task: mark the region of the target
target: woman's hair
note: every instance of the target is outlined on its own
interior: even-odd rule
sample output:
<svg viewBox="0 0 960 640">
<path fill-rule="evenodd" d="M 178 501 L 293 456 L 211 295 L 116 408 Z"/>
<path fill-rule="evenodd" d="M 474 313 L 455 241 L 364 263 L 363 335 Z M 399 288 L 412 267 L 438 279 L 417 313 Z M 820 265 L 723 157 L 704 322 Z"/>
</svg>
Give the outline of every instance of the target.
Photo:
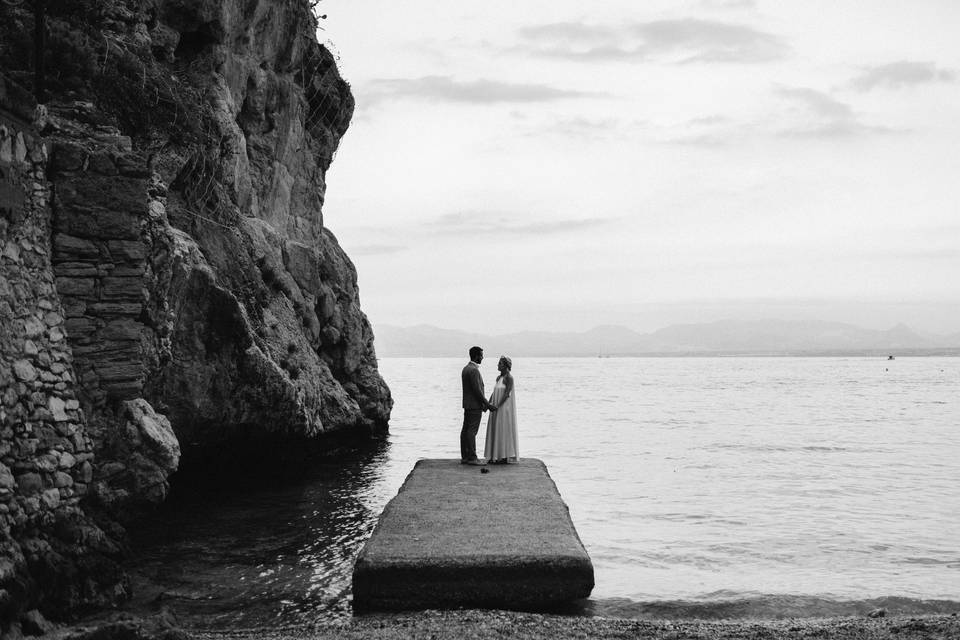
<svg viewBox="0 0 960 640">
<path fill-rule="evenodd" d="M 512 361 L 509 357 L 505 356 L 501 356 L 501 360 L 505 362 L 508 370 L 512 370 Z"/>
</svg>

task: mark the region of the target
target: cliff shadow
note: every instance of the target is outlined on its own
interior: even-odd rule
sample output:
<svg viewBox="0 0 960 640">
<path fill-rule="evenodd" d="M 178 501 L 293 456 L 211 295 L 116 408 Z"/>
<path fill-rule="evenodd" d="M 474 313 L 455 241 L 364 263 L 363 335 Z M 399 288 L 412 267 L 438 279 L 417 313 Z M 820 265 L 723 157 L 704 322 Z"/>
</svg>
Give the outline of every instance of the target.
<svg viewBox="0 0 960 640">
<path fill-rule="evenodd" d="M 132 555 L 128 564 L 134 596 L 126 608 L 136 614 L 152 614 L 168 608 L 181 623 L 194 627 L 257 626 L 284 623 L 306 623 L 317 618 L 350 616 L 351 571 L 354 560 L 374 526 L 387 496 L 380 480 L 390 444 L 385 440 L 349 438 L 326 444 L 324 451 L 288 450 L 270 458 L 290 460 L 288 469 L 258 466 L 254 448 L 226 457 L 206 450 L 191 452 L 184 468 L 172 477 L 169 500 L 129 528 Z"/>
</svg>

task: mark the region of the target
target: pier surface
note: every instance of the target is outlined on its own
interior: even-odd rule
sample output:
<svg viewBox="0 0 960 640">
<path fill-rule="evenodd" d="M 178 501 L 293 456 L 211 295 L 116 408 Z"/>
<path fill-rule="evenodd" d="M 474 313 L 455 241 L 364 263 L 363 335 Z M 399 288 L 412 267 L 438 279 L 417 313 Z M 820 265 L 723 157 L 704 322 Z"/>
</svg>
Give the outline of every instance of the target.
<svg viewBox="0 0 960 640">
<path fill-rule="evenodd" d="M 353 574 L 353 605 L 356 612 L 433 608 L 491 608 L 542 611 L 589 595 L 594 583 L 593 567 L 554 483 L 542 461 L 526 457 L 518 464 L 481 467 L 460 464 L 458 460 L 423 459 L 417 462 L 398 494 L 385 508 L 372 535 L 358 557 Z"/>
</svg>

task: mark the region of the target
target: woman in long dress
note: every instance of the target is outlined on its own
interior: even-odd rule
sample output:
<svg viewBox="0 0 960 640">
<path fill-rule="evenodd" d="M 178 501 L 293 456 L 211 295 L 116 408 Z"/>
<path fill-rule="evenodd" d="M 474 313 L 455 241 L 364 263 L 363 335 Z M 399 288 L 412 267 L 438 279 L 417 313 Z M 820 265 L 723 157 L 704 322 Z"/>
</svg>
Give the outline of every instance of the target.
<svg viewBox="0 0 960 640">
<path fill-rule="evenodd" d="M 498 365 L 499 375 L 489 402 L 497 408 L 491 412 L 488 420 L 484 454 L 490 464 L 506 464 L 511 462 L 515 463 L 519 461 L 518 435 L 517 430 L 514 381 L 511 371 L 513 363 L 509 357 L 501 356 Z"/>
</svg>

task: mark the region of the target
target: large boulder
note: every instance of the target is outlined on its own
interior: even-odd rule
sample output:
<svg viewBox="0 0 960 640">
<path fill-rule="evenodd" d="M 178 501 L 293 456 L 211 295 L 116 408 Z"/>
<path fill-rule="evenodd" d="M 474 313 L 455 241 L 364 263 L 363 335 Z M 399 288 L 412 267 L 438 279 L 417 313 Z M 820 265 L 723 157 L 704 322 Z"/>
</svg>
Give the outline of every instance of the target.
<svg viewBox="0 0 960 640">
<path fill-rule="evenodd" d="M 166 416 L 157 413 L 145 399 L 139 398 L 120 403 L 116 427 L 109 433 L 101 434 L 98 444 L 96 473 L 94 478 L 96 497 L 112 514 L 122 520 L 127 520 L 136 515 L 141 508 L 162 502 L 169 492 L 169 476 L 178 469 L 181 454 L 179 442 Z"/>
</svg>

